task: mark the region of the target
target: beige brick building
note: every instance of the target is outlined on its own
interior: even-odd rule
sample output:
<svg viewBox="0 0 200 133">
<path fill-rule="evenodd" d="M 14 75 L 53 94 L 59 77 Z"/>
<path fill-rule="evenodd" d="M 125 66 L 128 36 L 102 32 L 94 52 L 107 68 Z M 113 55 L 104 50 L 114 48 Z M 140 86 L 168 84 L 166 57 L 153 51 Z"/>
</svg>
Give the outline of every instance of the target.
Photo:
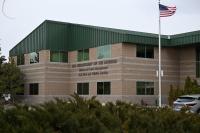
<svg viewBox="0 0 200 133">
<path fill-rule="evenodd" d="M 98 96 L 97 97 L 101 102 L 121 100 L 136 103 L 141 103 L 142 100 L 149 104 L 156 104 L 158 97 L 158 78 L 155 73 L 158 69 L 158 38 L 156 34 L 145 33 L 106 28 L 50 21 L 46 21 L 37 28 L 10 51 L 10 56 L 13 58 L 25 75 L 24 85 L 25 87 L 24 93 L 25 97 L 25 102 L 38 103 L 46 101 L 56 97 L 66 98 L 75 92 L 84 97 Z M 200 67 L 199 63 L 200 51 L 197 44 L 200 42 L 200 32 L 194 32 L 190 33 L 184 33 L 179 35 L 167 36 L 162 35 L 162 68 L 163 72 L 162 83 L 162 103 L 167 103 L 167 98 L 170 87 L 170 85 L 182 87 L 187 76 L 198 80 Z"/>
</svg>

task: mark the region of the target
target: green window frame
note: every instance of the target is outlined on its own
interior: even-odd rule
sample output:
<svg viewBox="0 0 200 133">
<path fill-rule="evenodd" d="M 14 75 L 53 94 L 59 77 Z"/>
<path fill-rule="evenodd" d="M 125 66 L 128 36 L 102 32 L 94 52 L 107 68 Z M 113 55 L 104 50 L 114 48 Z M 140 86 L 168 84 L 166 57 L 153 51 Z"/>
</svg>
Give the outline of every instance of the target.
<svg viewBox="0 0 200 133">
<path fill-rule="evenodd" d="M 39 63 L 39 53 L 33 52 L 31 53 L 29 53 L 30 60 L 30 64 Z"/>
<path fill-rule="evenodd" d="M 200 76 L 200 47 L 197 47 L 196 50 L 196 78 L 199 78 Z"/>
<path fill-rule="evenodd" d="M 89 49 L 85 49 L 81 50 L 78 50 L 78 54 L 77 59 L 78 62 L 85 61 L 89 60 Z"/>
<path fill-rule="evenodd" d="M 135 56 L 142 58 L 154 58 L 154 47 L 152 46 L 142 45 L 138 45 L 136 46 L 137 48 L 137 53 L 136 51 L 137 55 Z"/>
<path fill-rule="evenodd" d="M 32 83 L 30 84 L 29 85 L 29 95 L 38 95 L 39 93 L 39 84 L 37 83 Z"/>
<path fill-rule="evenodd" d="M 97 47 L 97 59 L 111 58 L 111 45 L 107 45 L 103 46 Z"/>
<path fill-rule="evenodd" d="M 137 90 L 137 95 L 154 95 L 154 82 L 147 82 L 141 81 L 137 81 L 136 85 L 137 87 L 136 86 Z"/>
<path fill-rule="evenodd" d="M 50 51 L 50 62 L 64 62 L 64 63 L 68 62 L 68 52 L 63 52 L 59 51 L 59 52 L 54 51 Z"/>
<path fill-rule="evenodd" d="M 21 55 L 17 55 L 17 65 L 24 65 L 24 63 L 25 57 L 24 59 L 24 54 L 19 54 Z"/>
<path fill-rule="evenodd" d="M 77 83 L 77 94 L 80 95 L 89 95 L 89 83 Z"/>
<path fill-rule="evenodd" d="M 97 82 L 97 95 L 110 95 L 111 93 L 111 83 L 109 82 Z"/>
</svg>

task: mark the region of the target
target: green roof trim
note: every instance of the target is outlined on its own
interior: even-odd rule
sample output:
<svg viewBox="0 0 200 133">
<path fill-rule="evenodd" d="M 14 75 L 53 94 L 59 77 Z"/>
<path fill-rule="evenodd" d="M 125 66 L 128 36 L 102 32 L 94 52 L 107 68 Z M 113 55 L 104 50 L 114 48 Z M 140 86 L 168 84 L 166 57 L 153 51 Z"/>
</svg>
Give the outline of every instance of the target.
<svg viewBox="0 0 200 133">
<path fill-rule="evenodd" d="M 200 44 L 200 31 L 192 31 L 194 32 L 190 32 L 179 34 L 178 34 L 171 36 L 171 44 L 175 46 L 181 46 L 195 44 Z"/>
<path fill-rule="evenodd" d="M 10 51 L 10 56 L 14 56 L 27 53 L 34 52 L 46 49 L 56 51 L 70 51 L 82 49 L 95 47 L 110 44 L 121 43 L 125 42 L 140 45 L 151 45 L 158 46 L 158 34 L 147 33 L 141 32 L 132 31 L 117 29 L 101 27 L 87 25 L 77 24 L 47 20 L 46 20 L 41 24 L 26 37 L 13 48 Z M 192 44 L 200 43 L 200 31 L 196 31 L 194 32 L 186 33 L 175 35 L 170 36 L 162 35 L 162 46 L 176 46 Z"/>
</svg>

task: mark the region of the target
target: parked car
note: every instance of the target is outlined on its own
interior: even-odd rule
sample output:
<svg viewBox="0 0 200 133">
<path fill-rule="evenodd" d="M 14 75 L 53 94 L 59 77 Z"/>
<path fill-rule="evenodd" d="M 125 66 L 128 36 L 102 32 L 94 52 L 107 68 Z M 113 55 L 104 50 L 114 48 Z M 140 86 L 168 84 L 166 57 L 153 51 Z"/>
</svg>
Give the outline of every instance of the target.
<svg viewBox="0 0 200 133">
<path fill-rule="evenodd" d="M 184 107 L 188 107 L 190 110 L 190 112 L 195 113 L 196 113 L 200 114 L 200 94 L 195 94 L 191 95 L 185 95 L 178 97 L 176 101 L 173 102 L 173 110 L 178 111 L 179 111 Z"/>
</svg>

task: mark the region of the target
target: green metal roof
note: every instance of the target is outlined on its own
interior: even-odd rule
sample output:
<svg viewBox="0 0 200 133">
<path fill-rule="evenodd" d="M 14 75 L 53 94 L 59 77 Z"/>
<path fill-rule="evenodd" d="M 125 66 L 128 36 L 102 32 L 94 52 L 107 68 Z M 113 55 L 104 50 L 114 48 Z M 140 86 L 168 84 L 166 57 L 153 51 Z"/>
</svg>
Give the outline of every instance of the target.
<svg viewBox="0 0 200 133">
<path fill-rule="evenodd" d="M 171 44 L 174 46 L 181 46 L 195 44 L 197 45 L 200 44 L 200 31 L 192 31 L 194 32 L 181 33 L 183 34 L 178 34 L 171 36 Z"/>
<path fill-rule="evenodd" d="M 148 45 L 153 45 L 158 46 L 158 34 L 146 33 L 140 32 L 109 28 L 77 24 L 60 22 L 47 20 L 41 24 L 26 37 L 13 48 L 10 51 L 10 56 L 11 56 L 38 51 L 45 49 L 56 51 L 69 51 L 82 49 L 95 47 L 110 44 L 126 42 L 141 45 L 139 44 Z M 199 30 L 198 32 L 187 33 L 176 35 L 170 36 L 171 39 L 168 39 L 169 36 L 162 35 L 162 46 L 176 46 L 188 44 L 199 43 L 200 41 L 200 34 Z M 195 40 L 189 39 L 194 37 L 195 35 Z M 184 41 L 185 38 L 189 38 Z"/>
</svg>

